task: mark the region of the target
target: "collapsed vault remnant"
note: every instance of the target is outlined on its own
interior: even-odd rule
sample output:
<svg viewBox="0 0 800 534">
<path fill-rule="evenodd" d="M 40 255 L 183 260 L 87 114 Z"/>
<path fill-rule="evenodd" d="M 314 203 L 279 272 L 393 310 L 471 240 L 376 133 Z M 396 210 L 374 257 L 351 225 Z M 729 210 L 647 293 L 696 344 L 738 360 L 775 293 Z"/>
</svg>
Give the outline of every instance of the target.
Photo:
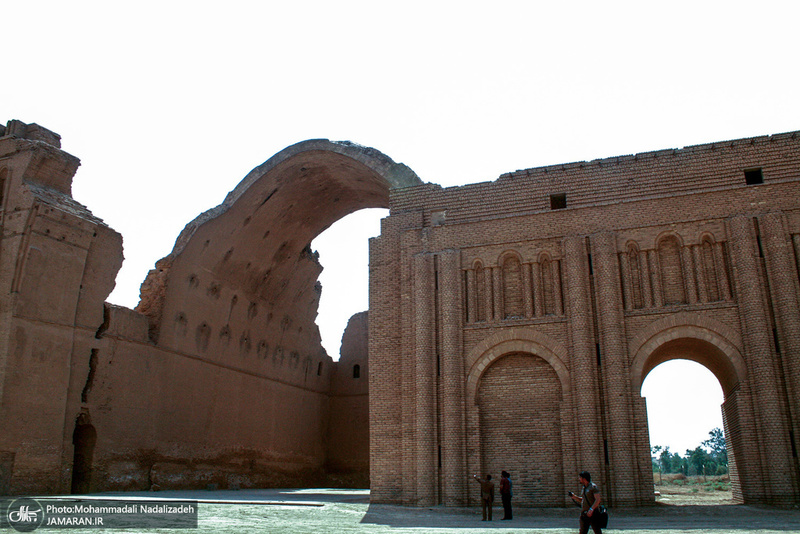
<svg viewBox="0 0 800 534">
<path fill-rule="evenodd" d="M 339 409 L 367 411 L 366 372 L 360 381 L 332 379 L 337 364 L 322 349 L 315 320 L 320 289 L 317 279 L 321 268 L 308 244 L 334 221 L 361 208 L 388 207 L 390 189 L 419 183 L 414 172 L 377 151 L 347 142 L 312 140 L 291 146 L 252 171 L 217 207 L 198 216 L 181 233 L 171 254 L 158 262 L 142 285 L 141 300 L 135 311 L 103 304 L 122 260 L 120 236 L 71 199 L 69 186 L 79 160 L 59 150 L 57 135 L 38 126 L 13 121 L 0 132 L 0 176 L 5 186 L 2 281 L 5 285 L 2 357 L 3 421 L 26 421 L 0 436 L 0 487 L 12 493 L 89 490 L 195 487 L 216 483 L 217 487 L 322 484 L 331 473 L 340 484 L 368 480 L 367 417 L 360 417 L 361 430 L 337 425 Z M 359 446 L 337 434 L 352 435 L 361 434 Z M 350 447 L 350 454 L 330 449 L 337 446 Z"/>
</svg>

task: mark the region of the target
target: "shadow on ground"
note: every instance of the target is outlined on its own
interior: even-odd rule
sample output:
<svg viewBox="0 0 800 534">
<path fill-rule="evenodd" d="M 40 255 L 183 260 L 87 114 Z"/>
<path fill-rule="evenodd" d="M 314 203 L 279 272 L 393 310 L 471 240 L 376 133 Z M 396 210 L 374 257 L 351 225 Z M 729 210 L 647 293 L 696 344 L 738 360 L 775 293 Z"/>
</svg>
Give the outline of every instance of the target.
<svg viewBox="0 0 800 534">
<path fill-rule="evenodd" d="M 550 534 L 575 534 L 578 530 L 578 510 L 574 508 L 546 509 L 515 509 L 513 521 L 501 521 L 502 510 L 499 506 L 494 509 L 494 522 L 482 522 L 480 508 L 457 508 L 443 507 L 417 508 L 380 504 L 369 504 L 369 490 L 318 489 L 277 489 L 226 491 L 177 491 L 110 493 L 81 496 L 63 496 L 70 499 L 94 499 L 194 501 L 198 503 L 198 527 L 185 533 L 245 534 L 250 533 L 274 533 L 309 534 L 315 533 L 418 534 L 475 534 L 488 531 L 501 534 L 536 532 Z M 771 533 L 800 532 L 800 509 L 778 509 L 736 505 L 700 506 L 681 506 L 658 504 L 647 508 L 627 509 L 612 509 L 608 532 L 624 532 L 628 534 L 665 534 L 679 531 L 693 534 L 752 533 L 766 534 Z M 97 534 L 101 532 L 125 534 L 129 531 L 92 529 L 69 529 L 69 534 Z M 153 530 L 138 530 L 132 532 L 178 532 L 170 529 Z"/>
<path fill-rule="evenodd" d="M 692 531 L 742 532 L 769 531 L 783 532 L 800 531 L 800 510 L 763 508 L 739 505 L 689 506 L 656 505 L 652 507 L 612 510 L 608 530 L 619 531 Z M 396 506 L 374 504 L 369 506 L 361 523 L 389 526 L 393 528 L 436 529 L 449 529 L 478 528 L 482 530 L 503 530 L 516 529 L 549 530 L 573 529 L 577 531 L 579 510 L 574 509 L 516 509 L 513 521 L 501 521 L 502 509 L 496 509 L 493 522 L 482 522 L 480 508 L 448 508 L 438 507 L 418 509 Z"/>
</svg>

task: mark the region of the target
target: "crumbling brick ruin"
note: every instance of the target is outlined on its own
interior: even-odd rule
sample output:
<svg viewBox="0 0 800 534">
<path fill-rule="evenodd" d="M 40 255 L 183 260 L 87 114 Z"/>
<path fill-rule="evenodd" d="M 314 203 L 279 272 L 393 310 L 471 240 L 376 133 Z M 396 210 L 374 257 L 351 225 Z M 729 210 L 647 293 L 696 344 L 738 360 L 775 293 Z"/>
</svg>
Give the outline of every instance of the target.
<svg viewBox="0 0 800 534">
<path fill-rule="evenodd" d="M 37 125 L 13 121 L 0 128 L 1 239 L 0 255 L 0 494 L 165 488 L 349 484 L 370 485 L 372 502 L 459 506 L 478 503 L 477 488 L 467 475 L 507 469 L 515 474 L 515 503 L 532 506 L 568 506 L 566 495 L 580 469 L 591 470 L 612 505 L 645 505 L 654 502 L 645 402 L 639 393 L 645 376 L 658 364 L 677 357 L 697 361 L 716 374 L 724 393 L 723 415 L 735 498 L 744 503 L 798 504 L 800 479 L 796 439 L 800 418 L 800 145 L 797 132 L 519 171 L 486 183 L 447 188 L 422 183 L 413 172 L 373 149 L 316 139 L 289 147 L 252 171 L 221 204 L 191 222 L 145 281 L 136 311 L 104 304 L 122 261 L 122 238 L 70 197 L 71 180 L 80 162 L 59 149 L 59 136 Z M 315 322 L 320 267 L 308 245 L 325 227 L 351 212 L 368 207 L 389 207 L 390 213 L 370 247 L 370 310 L 353 317 L 344 336 L 340 362 L 333 362 L 323 351 Z"/>
<path fill-rule="evenodd" d="M 80 161 L 59 149 L 59 136 L 35 124 L 12 121 L 0 131 L 0 181 L 3 185 L 0 263 L 0 393 L 3 429 L 0 433 L 0 492 L 14 494 L 145 488 L 291 486 L 337 484 L 368 486 L 368 451 L 366 315 L 351 320 L 340 362 L 334 362 L 323 350 L 315 320 L 320 291 L 317 280 L 321 268 L 308 244 L 331 223 L 360 208 L 388 207 L 388 189 L 419 182 L 413 172 L 376 151 L 348 143 L 311 140 L 289 147 L 252 171 L 219 206 L 189 222 L 169 256 L 159 260 L 142 285 L 141 302 L 135 310 L 104 304 L 122 261 L 122 238 L 71 198 L 71 181 Z"/>
</svg>

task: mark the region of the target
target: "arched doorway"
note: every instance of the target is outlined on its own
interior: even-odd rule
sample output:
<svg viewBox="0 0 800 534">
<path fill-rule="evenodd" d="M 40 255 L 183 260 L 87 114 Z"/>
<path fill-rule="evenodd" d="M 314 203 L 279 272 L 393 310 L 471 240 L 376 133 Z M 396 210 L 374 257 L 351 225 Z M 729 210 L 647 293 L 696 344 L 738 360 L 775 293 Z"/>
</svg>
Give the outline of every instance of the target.
<svg viewBox="0 0 800 534">
<path fill-rule="evenodd" d="M 97 436 L 96 431 L 86 414 L 82 414 L 77 418 L 75 429 L 73 433 L 73 444 L 74 448 L 71 490 L 71 494 L 81 494 L 91 492 L 92 482 L 92 462 Z"/>
<path fill-rule="evenodd" d="M 640 345 L 633 360 L 632 367 L 634 390 L 640 396 L 643 381 L 654 368 L 664 362 L 680 359 L 694 361 L 706 367 L 718 380 L 723 392 L 722 417 L 728 457 L 728 466 L 734 502 L 743 502 L 742 481 L 740 470 L 745 465 L 739 465 L 738 461 L 742 461 L 743 441 L 744 437 L 739 424 L 743 401 L 739 399 L 738 393 L 746 375 L 746 365 L 737 347 L 718 331 L 727 331 L 723 324 L 715 324 L 716 328 L 712 330 L 706 325 L 683 324 L 678 326 L 674 326 L 653 332 L 658 325 L 653 325 L 650 331 L 653 335 L 645 342 Z M 648 439 L 648 456 L 651 444 Z M 645 407 L 643 402 L 639 405 Z"/>
<path fill-rule="evenodd" d="M 647 403 L 648 422 L 651 446 L 669 447 L 671 451 L 683 455 L 686 450 L 695 448 L 708 439 L 710 431 L 715 428 L 723 429 L 721 406 L 724 400 L 721 387 L 716 376 L 704 366 L 693 361 L 681 359 L 674 359 L 658 365 L 644 379 L 641 391 Z"/>
<path fill-rule="evenodd" d="M 565 489 L 563 485 L 561 425 L 561 383 L 555 371 L 547 361 L 531 353 L 514 352 L 495 360 L 482 376 L 478 384 L 477 401 L 479 415 L 481 462 L 484 473 L 499 473 L 503 470 L 509 471 L 514 485 L 514 503 L 524 506 L 560 506 Z"/>
<path fill-rule="evenodd" d="M 728 458 L 721 407 L 724 399 L 721 387 L 715 375 L 703 365 L 693 361 L 682 359 L 673 359 L 658 365 L 645 377 L 641 393 L 646 402 L 648 431 L 651 445 L 656 502 L 669 505 L 723 505 L 733 503 L 728 470 Z"/>
</svg>

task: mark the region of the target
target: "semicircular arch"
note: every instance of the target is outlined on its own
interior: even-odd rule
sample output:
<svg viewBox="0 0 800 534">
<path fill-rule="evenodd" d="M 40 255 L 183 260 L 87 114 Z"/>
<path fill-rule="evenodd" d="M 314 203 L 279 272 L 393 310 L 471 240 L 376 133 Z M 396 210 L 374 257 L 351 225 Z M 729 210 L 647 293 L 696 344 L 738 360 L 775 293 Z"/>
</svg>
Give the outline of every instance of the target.
<svg viewBox="0 0 800 534">
<path fill-rule="evenodd" d="M 494 361 L 510 353 L 528 353 L 540 357 L 549 363 L 556 373 L 561 384 L 562 396 L 566 397 L 569 390 L 569 374 L 565 362 L 567 358 L 567 351 L 563 346 L 545 334 L 528 327 L 510 328 L 492 336 L 477 344 L 466 356 L 466 365 L 469 370 L 467 377 L 467 398 L 476 403 L 478 386 L 481 377 Z"/>
<path fill-rule="evenodd" d="M 311 241 L 332 224 L 350 213 L 367 208 L 388 208 L 389 190 L 423 183 L 412 170 L 374 149 L 351 143 L 318 139 L 300 142 L 283 150 L 254 169 L 229 193 L 221 204 L 201 214 L 188 224 L 180 234 L 171 253 L 159 262 L 143 284 L 142 299 L 136 310 L 150 317 L 152 335 L 159 344 L 177 347 L 184 344 L 177 339 L 173 319 L 188 306 L 196 308 L 206 306 L 202 299 L 207 294 L 222 302 L 237 296 L 243 302 L 262 303 L 268 322 L 273 315 L 282 329 L 293 328 L 298 334 L 312 326 L 319 291 L 314 287 L 321 268 L 310 246 Z M 218 330 L 223 320 L 217 317 L 209 322 Z M 243 304 L 224 313 L 234 313 Z M 185 281 L 194 280 L 191 287 Z M 265 332 L 264 339 L 272 337 Z"/>
<path fill-rule="evenodd" d="M 640 391 L 644 379 L 652 369 L 661 363 L 674 359 L 685 359 L 694 361 L 708 368 L 718 379 L 726 396 L 741 382 L 746 379 L 747 371 L 746 363 L 738 346 L 739 336 L 734 330 L 720 322 L 691 313 L 680 313 L 673 316 L 656 321 L 647 327 L 634 338 L 630 346 L 632 355 L 631 380 L 635 391 Z"/>
</svg>

